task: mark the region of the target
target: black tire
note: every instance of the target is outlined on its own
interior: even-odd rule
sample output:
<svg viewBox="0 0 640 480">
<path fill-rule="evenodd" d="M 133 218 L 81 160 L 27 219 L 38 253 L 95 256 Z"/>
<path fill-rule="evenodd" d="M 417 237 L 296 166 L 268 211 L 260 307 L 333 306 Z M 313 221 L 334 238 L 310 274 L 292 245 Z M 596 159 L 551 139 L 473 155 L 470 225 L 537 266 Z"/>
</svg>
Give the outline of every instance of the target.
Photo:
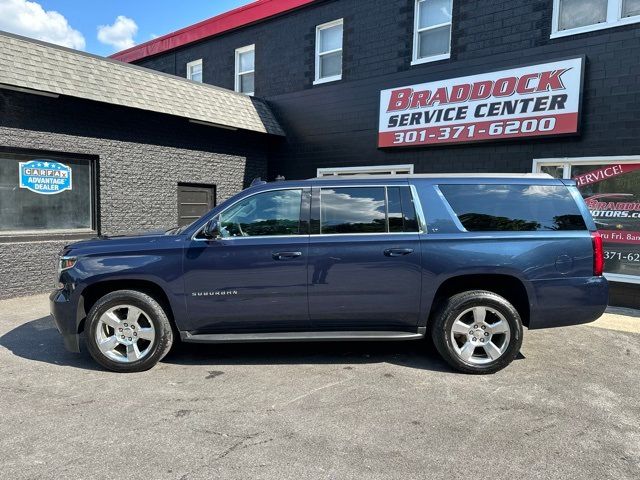
<svg viewBox="0 0 640 480">
<path fill-rule="evenodd" d="M 117 372 L 139 372 L 148 370 L 160 361 L 169 351 L 173 342 L 173 331 L 169 320 L 165 311 L 155 299 L 148 295 L 139 291 L 131 290 L 118 290 L 105 295 L 99 299 L 91 309 L 86 320 L 85 333 L 87 348 L 93 359 L 106 369 Z M 102 315 L 110 309 L 120 305 L 129 305 L 139 308 L 153 325 L 155 337 L 153 341 L 146 343 L 149 349 L 147 354 L 138 360 L 122 363 L 112 359 L 103 354 L 97 344 L 96 331 L 100 325 L 99 321 Z"/>
<path fill-rule="evenodd" d="M 475 290 L 457 294 L 447 299 L 432 320 L 431 334 L 434 345 L 444 360 L 455 369 L 464 373 L 477 374 L 487 374 L 494 373 L 504 368 L 512 362 L 518 354 L 522 345 L 523 329 L 520 315 L 513 305 L 504 298 L 492 292 L 480 290 Z M 485 363 L 480 365 L 464 361 L 454 348 L 452 334 L 453 325 L 457 318 L 466 311 L 474 307 L 486 307 L 500 313 L 507 322 L 510 330 L 509 335 L 509 340 L 504 352 L 495 360 L 491 360 L 482 347 L 478 357 L 486 356 Z M 466 314 L 473 318 L 473 313 Z M 474 327 L 470 327 L 470 334 Z M 477 342 L 478 348 L 482 345 Z"/>
</svg>

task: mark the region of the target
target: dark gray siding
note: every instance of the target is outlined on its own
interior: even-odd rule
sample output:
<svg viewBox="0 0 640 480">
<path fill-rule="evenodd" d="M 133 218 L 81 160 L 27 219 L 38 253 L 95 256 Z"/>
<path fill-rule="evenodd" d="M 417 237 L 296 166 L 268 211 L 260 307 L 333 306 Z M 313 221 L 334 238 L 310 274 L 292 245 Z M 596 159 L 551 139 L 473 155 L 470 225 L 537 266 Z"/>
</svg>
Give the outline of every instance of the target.
<svg viewBox="0 0 640 480">
<path fill-rule="evenodd" d="M 416 172 L 529 172 L 534 158 L 628 155 L 640 155 L 640 25 L 630 25 L 551 40 L 552 0 L 454 0 L 451 59 L 411 67 L 414 0 L 326 0 L 306 8 L 139 62 L 144 66 L 184 76 L 186 61 L 204 58 L 206 82 L 233 89 L 234 49 L 256 43 L 256 94 L 267 99 L 287 132 L 287 141 L 272 150 L 269 160 L 269 176 L 283 175 L 291 179 L 315 176 L 316 168 L 414 163 Z M 581 135 L 573 137 L 391 150 L 377 149 L 378 94 L 382 89 L 491 71 L 578 55 L 586 55 L 586 66 Z M 343 81 L 313 87 L 315 26 L 338 18 L 345 19 Z M 638 287 L 612 283 L 613 303 L 638 306 Z"/>
<path fill-rule="evenodd" d="M 182 75 L 187 61 L 203 57 L 205 66 L 205 82 L 233 88 L 234 49 L 249 44 L 256 43 L 257 95 L 268 99 L 287 132 L 288 140 L 270 156 L 270 177 L 280 174 L 292 179 L 313 176 L 318 167 L 414 163 L 418 172 L 473 171 L 530 172 L 533 159 L 564 156 L 640 154 L 640 25 L 631 25 L 551 40 L 552 0 L 454 0 L 452 59 L 411 67 L 413 16 L 413 0 L 328 0 L 279 17 L 141 61 L 140 65 Z M 485 72 L 583 54 L 587 59 L 581 136 L 570 138 L 491 143 L 479 145 L 426 147 L 397 150 L 377 149 L 377 126 L 379 91 L 387 88 Z M 338 18 L 345 18 L 344 63 L 343 81 L 313 87 L 314 26 Z"/>
<path fill-rule="evenodd" d="M 184 119 L 66 98 L 55 99 L 10 92 L 0 92 L 0 147 L 9 150 L 23 149 L 70 155 L 90 156 L 98 161 L 99 177 L 99 211 L 100 233 L 110 235 L 170 227 L 177 225 L 177 186 L 178 182 L 216 184 L 219 202 L 239 191 L 255 177 L 266 175 L 266 136 L 244 132 L 235 132 L 190 124 Z M 4 267 L 0 271 L 0 299 L 51 290 L 55 281 L 55 256 L 66 242 L 49 239 L 43 234 L 34 242 L 14 241 L 0 236 L 0 261 Z"/>
</svg>

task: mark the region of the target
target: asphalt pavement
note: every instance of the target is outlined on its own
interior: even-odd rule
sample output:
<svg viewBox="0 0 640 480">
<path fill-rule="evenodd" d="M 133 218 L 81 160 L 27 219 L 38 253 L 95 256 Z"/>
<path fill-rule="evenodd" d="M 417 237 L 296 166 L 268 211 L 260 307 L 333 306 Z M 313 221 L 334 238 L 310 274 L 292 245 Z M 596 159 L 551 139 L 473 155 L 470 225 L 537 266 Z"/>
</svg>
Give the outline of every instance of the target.
<svg viewBox="0 0 640 480">
<path fill-rule="evenodd" d="M 0 301 L 0 478 L 13 479 L 274 479 L 598 479 L 640 479 L 640 319 L 634 311 L 614 310 L 595 324 L 525 333 L 522 354 L 509 368 L 490 376 L 469 376 L 453 372 L 426 343 L 353 343 L 180 346 L 155 368 L 142 374 L 117 374 L 101 370 L 88 355 L 67 353 L 50 317 L 45 296 Z"/>
</svg>

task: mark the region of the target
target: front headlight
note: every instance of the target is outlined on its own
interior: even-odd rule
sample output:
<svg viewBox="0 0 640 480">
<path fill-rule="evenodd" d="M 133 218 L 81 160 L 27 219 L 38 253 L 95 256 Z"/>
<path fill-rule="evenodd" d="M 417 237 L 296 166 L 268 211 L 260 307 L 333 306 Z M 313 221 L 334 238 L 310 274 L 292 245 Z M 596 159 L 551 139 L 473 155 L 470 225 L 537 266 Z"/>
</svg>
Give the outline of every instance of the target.
<svg viewBox="0 0 640 480">
<path fill-rule="evenodd" d="M 65 256 L 61 256 L 59 259 L 59 267 L 58 269 L 59 273 L 74 267 L 77 261 L 77 257 Z"/>
</svg>

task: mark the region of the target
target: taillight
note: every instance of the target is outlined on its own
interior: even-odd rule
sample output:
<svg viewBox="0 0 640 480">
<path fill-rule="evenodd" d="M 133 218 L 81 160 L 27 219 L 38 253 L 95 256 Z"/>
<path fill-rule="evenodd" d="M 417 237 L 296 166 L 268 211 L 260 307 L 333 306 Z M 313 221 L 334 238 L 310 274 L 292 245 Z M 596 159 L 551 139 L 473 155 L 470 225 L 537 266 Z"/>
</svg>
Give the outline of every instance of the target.
<svg viewBox="0 0 640 480">
<path fill-rule="evenodd" d="M 593 253 L 594 257 L 593 266 L 594 276 L 600 276 L 603 274 L 604 266 L 604 256 L 602 236 L 597 230 L 591 233 L 593 245 Z"/>
</svg>

